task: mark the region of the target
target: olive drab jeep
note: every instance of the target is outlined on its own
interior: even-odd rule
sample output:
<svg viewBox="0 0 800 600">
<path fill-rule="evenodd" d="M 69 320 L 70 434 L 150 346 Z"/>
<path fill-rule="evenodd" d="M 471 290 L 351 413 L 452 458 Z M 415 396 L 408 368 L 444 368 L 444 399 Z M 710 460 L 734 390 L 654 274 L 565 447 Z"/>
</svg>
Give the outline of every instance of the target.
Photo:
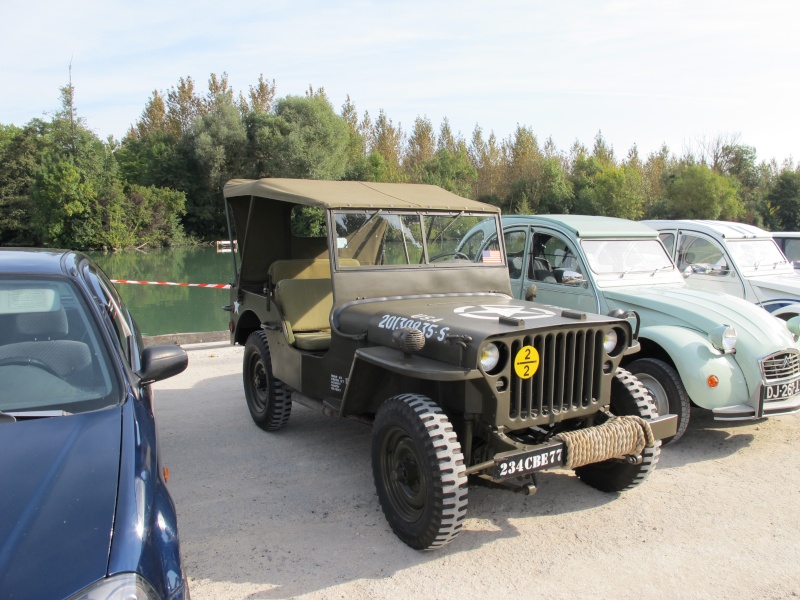
<svg viewBox="0 0 800 600">
<path fill-rule="evenodd" d="M 496 237 L 500 227 L 499 210 L 428 185 L 264 179 L 229 181 L 223 190 L 231 240 L 239 241 L 233 257 L 234 276 L 229 307 L 231 342 L 244 345 L 243 382 L 249 412 L 258 426 L 270 432 L 287 425 L 293 402 L 318 409 L 330 417 L 355 419 L 373 426 L 372 468 L 379 501 L 392 530 L 413 549 L 430 549 L 449 543 L 459 531 L 467 513 L 468 480 L 533 494 L 537 471 L 569 467 L 587 484 L 605 491 L 620 491 L 637 485 L 652 471 L 658 459 L 661 439 L 676 434 L 676 416 L 658 414 L 644 386 L 618 366 L 624 355 L 636 351 L 637 316 L 620 311 L 607 317 L 513 299 L 503 249 L 455 250 L 465 233 L 484 222 Z"/>
</svg>

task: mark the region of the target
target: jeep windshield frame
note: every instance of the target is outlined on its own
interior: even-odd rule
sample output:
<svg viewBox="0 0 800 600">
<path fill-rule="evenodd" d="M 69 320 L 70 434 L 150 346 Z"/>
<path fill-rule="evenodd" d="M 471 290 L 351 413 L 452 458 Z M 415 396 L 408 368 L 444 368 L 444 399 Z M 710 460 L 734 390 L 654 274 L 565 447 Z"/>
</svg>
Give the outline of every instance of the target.
<svg viewBox="0 0 800 600">
<path fill-rule="evenodd" d="M 480 267 L 506 265 L 501 248 L 488 249 L 476 256 L 471 256 L 456 250 L 465 233 L 477 226 L 498 231 L 499 223 L 495 213 L 474 211 L 401 211 L 381 209 L 369 210 L 331 210 L 332 254 L 336 259 L 336 269 L 361 269 L 447 267 Z"/>
</svg>

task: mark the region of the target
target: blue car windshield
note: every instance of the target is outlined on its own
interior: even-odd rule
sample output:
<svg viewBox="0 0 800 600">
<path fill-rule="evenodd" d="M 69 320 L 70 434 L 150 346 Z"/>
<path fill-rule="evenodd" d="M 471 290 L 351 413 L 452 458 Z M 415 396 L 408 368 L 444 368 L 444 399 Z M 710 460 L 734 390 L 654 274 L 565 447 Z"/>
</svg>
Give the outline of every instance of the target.
<svg viewBox="0 0 800 600">
<path fill-rule="evenodd" d="M 122 398 L 120 379 L 103 338 L 83 297 L 68 280 L 24 278 L 0 280 L 0 411 L 5 413 L 40 411 L 84 412 L 119 403 Z"/>
</svg>

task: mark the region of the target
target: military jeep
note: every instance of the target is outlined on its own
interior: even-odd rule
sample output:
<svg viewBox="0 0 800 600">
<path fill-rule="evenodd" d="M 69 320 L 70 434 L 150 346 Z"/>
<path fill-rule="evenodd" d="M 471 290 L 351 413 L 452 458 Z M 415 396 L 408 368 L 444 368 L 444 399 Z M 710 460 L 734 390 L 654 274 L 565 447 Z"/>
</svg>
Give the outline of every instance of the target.
<svg viewBox="0 0 800 600">
<path fill-rule="evenodd" d="M 676 416 L 658 414 L 644 386 L 618 366 L 624 355 L 636 350 L 637 317 L 627 312 L 601 316 L 513 299 L 503 249 L 454 251 L 465 233 L 483 222 L 495 235 L 500 229 L 499 210 L 429 185 L 266 179 L 231 181 L 223 188 L 231 241 L 238 240 L 238 250 L 232 254 L 235 277 L 229 306 L 231 342 L 244 345 L 243 379 L 246 402 L 254 422 L 265 431 L 276 431 L 288 423 L 293 402 L 317 409 L 330 417 L 355 419 L 373 426 L 372 466 L 379 501 L 392 530 L 413 549 L 432 549 L 450 542 L 461 529 L 467 510 L 468 480 L 531 494 L 536 490 L 535 473 L 548 468 L 572 468 L 580 479 L 598 489 L 614 492 L 638 485 L 653 469 L 659 457 L 660 439 L 676 434 Z"/>
</svg>

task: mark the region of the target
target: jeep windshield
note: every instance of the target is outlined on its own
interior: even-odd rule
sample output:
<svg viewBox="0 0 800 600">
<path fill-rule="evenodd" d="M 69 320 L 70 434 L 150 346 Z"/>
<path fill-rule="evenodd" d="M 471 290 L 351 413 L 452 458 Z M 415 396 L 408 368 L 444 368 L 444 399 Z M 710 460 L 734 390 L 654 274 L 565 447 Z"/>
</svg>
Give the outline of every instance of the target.
<svg viewBox="0 0 800 600">
<path fill-rule="evenodd" d="M 675 272 L 674 266 L 661 243 L 655 239 L 623 239 L 619 240 L 583 240 L 581 243 L 592 271 L 598 276 L 608 280 L 610 275 L 617 279 L 622 278 L 633 278 L 646 275 L 649 279 L 661 274 L 667 275 L 670 280 L 674 278 Z"/>
<path fill-rule="evenodd" d="M 497 218 L 495 214 L 468 212 L 437 212 L 415 213 L 380 210 L 361 210 L 357 211 L 333 211 L 336 230 L 336 252 L 339 268 L 373 267 L 378 266 L 407 267 L 434 264 L 443 266 L 472 264 L 487 265 L 504 264 L 500 247 L 487 248 L 476 255 L 477 248 L 457 248 L 467 232 L 479 225 L 487 233 L 486 237 L 497 236 Z"/>
</svg>

